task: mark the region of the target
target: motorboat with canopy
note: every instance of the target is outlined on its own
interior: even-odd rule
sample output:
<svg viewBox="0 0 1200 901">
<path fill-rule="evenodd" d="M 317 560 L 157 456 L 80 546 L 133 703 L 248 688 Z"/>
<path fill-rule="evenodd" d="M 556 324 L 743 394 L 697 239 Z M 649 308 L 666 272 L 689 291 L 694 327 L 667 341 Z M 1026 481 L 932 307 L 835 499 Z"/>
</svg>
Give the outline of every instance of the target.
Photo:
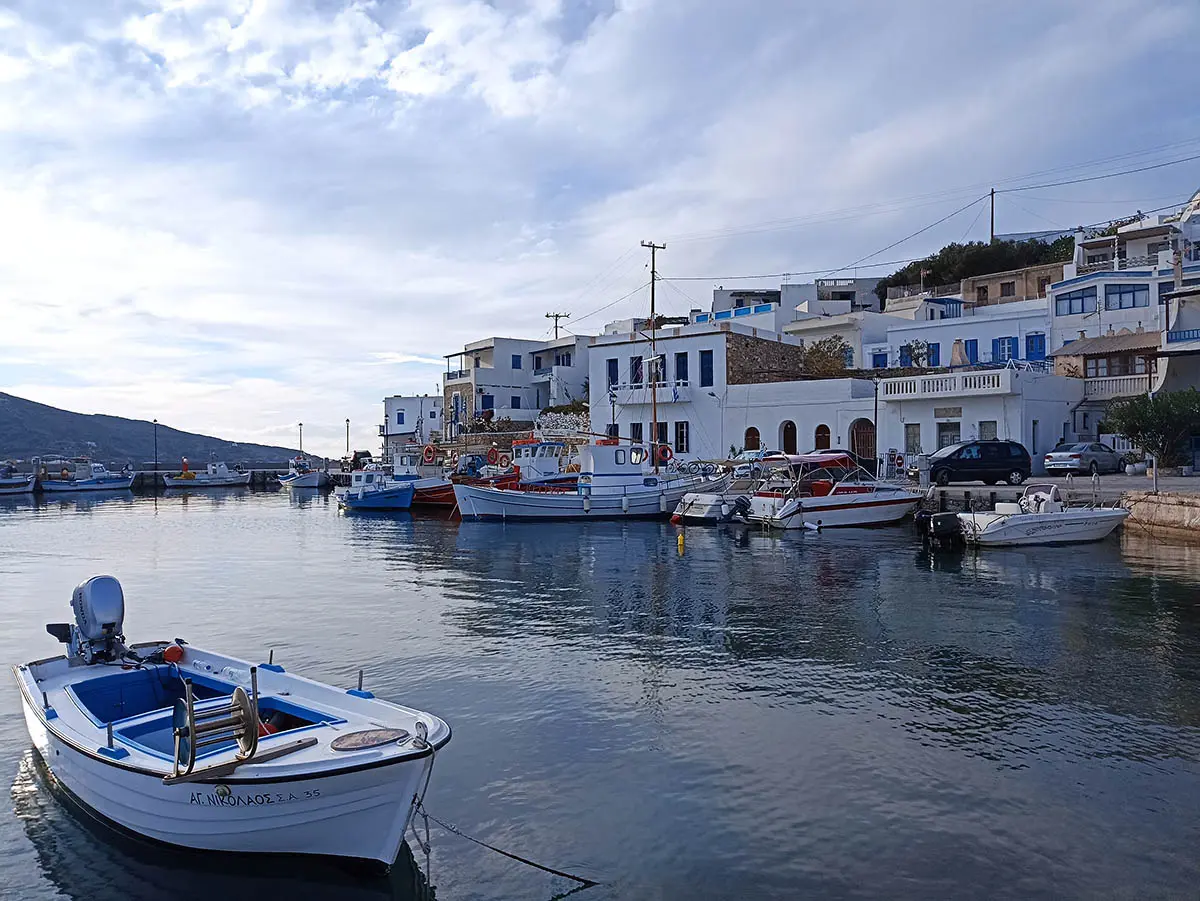
<svg viewBox="0 0 1200 901">
<path fill-rule="evenodd" d="M 75 622 L 47 625 L 49 633 L 67 645 L 67 653 L 14 667 L 28 730 L 35 747 L 58 782 L 87 807 L 120 827 L 147 838 L 187 848 L 221 851 L 315 854 L 375 861 L 387 867 L 396 859 L 407 827 L 429 784 L 435 753 L 451 739 L 450 726 L 434 715 L 377 698 L 363 687 L 343 689 L 294 675 L 272 662 L 258 664 L 196 647 L 180 639 L 126 645 L 123 633 L 124 594 L 112 576 L 94 576 L 76 587 L 71 601 Z"/>
<path fill-rule="evenodd" d="M 43 472 L 39 479 L 39 483 L 43 492 L 74 492 L 98 490 L 114 490 L 129 489 L 132 485 L 135 475 L 131 466 L 127 465 L 119 474 L 111 472 L 101 463 L 80 460 L 76 461 L 73 473 L 65 466 L 57 473 L 46 471 L 46 467 L 42 467 Z"/>
<path fill-rule="evenodd" d="M 287 488 L 296 488 L 317 489 L 326 487 L 329 483 L 329 476 L 327 472 L 314 468 L 306 458 L 301 456 L 297 456 L 289 461 L 289 471 L 287 475 L 279 478 L 280 484 Z"/>
<path fill-rule="evenodd" d="M 166 488 L 195 488 L 240 487 L 249 485 L 252 475 L 250 471 L 238 469 L 230 470 L 225 462 L 212 461 L 208 463 L 205 470 L 200 472 L 191 470 L 186 457 L 182 459 L 181 471 L 174 474 L 164 474 L 163 479 Z"/>
</svg>

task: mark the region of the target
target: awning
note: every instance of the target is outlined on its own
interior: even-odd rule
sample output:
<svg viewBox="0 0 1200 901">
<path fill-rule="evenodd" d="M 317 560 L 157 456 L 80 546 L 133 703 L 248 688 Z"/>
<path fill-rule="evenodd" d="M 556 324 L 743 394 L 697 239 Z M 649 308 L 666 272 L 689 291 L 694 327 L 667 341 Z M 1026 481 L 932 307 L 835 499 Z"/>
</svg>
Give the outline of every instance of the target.
<svg viewBox="0 0 1200 901">
<path fill-rule="evenodd" d="M 1116 334 L 1097 337 L 1076 339 L 1049 354 L 1050 357 L 1067 356 L 1090 356 L 1144 350 L 1158 350 L 1161 345 L 1161 332 L 1148 332 Z"/>
</svg>

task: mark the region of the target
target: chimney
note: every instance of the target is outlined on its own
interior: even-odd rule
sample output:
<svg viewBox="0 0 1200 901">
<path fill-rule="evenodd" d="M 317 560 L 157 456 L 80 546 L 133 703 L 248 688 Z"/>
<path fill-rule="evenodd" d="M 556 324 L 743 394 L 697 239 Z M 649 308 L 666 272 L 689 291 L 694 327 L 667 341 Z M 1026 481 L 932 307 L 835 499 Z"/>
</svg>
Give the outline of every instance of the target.
<svg viewBox="0 0 1200 901">
<path fill-rule="evenodd" d="M 1078 335 L 1079 339 L 1084 339 L 1087 337 L 1086 332 L 1086 330 L 1080 329 Z"/>
</svg>

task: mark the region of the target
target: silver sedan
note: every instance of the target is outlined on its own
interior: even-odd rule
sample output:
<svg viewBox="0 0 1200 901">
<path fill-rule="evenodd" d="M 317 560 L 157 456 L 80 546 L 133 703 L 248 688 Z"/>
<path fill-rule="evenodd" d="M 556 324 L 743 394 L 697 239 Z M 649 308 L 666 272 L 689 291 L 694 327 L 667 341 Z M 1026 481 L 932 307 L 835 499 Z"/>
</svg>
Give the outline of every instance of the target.
<svg viewBox="0 0 1200 901">
<path fill-rule="evenodd" d="M 1057 447 L 1045 455 L 1044 466 L 1048 473 L 1061 472 L 1100 473 L 1104 472 L 1113 473 L 1122 471 L 1122 456 L 1106 444 L 1095 442 L 1086 442 Z"/>
</svg>

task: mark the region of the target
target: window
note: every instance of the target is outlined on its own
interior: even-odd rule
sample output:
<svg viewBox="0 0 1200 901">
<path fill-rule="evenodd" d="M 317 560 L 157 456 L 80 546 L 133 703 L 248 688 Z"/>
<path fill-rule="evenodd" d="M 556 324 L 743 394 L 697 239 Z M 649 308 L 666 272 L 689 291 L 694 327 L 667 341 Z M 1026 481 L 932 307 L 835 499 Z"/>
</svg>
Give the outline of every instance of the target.
<svg viewBox="0 0 1200 901">
<path fill-rule="evenodd" d="M 854 367 L 854 349 L 848 346 L 844 351 L 843 362 L 845 368 L 849 369 Z"/>
<path fill-rule="evenodd" d="M 511 368 L 515 370 L 520 370 L 522 367 L 522 360 L 521 355 L 517 354 L 513 354 L 511 357 Z"/>
<path fill-rule="evenodd" d="M 490 394 L 483 394 L 481 397 L 481 409 L 486 410 L 494 409 L 494 396 Z"/>
<path fill-rule="evenodd" d="M 1128 309 L 1138 307 L 1147 307 L 1149 303 L 1149 286 L 1145 284 L 1131 285 L 1110 285 L 1105 286 L 1105 310 Z"/>
<path fill-rule="evenodd" d="M 888 362 L 888 356 L 887 352 L 877 352 L 872 354 L 872 368 L 887 368 Z"/>
<path fill-rule="evenodd" d="M 432 409 L 429 414 L 430 421 L 437 418 L 437 409 Z"/>
<path fill-rule="evenodd" d="M 1015 281 L 1000 282 L 1000 297 L 1015 297 Z"/>
<path fill-rule="evenodd" d="M 912 359 L 911 346 L 906 344 L 902 346 L 901 345 L 899 357 L 900 366 L 905 368 L 913 366 Z"/>
<path fill-rule="evenodd" d="M 1092 264 L 1104 263 L 1111 260 L 1111 254 L 1106 252 L 1102 253 L 1089 253 L 1086 257 L 1086 264 Z"/>
<path fill-rule="evenodd" d="M 477 356 L 478 357 L 474 357 L 474 368 L 481 368 L 481 358 Z"/>
<path fill-rule="evenodd" d="M 675 378 L 678 382 L 686 383 L 688 380 L 688 354 L 685 352 L 680 352 L 675 354 L 674 368 Z"/>
<path fill-rule="evenodd" d="M 677 421 L 674 425 L 674 452 L 678 454 L 684 454 L 689 453 L 689 423 L 686 421 Z"/>
<path fill-rule="evenodd" d="M 556 354 L 554 358 L 554 365 L 557 366 L 569 367 L 572 365 L 570 352 L 561 352 L 563 353 Z"/>
<path fill-rule="evenodd" d="M 631 441 L 639 443 L 643 441 L 643 426 L 641 422 L 630 423 L 629 429 Z"/>
<path fill-rule="evenodd" d="M 513 409 L 521 409 L 521 397 L 515 395 L 511 396 L 511 400 L 510 407 Z"/>
<path fill-rule="evenodd" d="M 1147 256 L 1155 256 L 1162 252 L 1170 249 L 1170 243 L 1167 241 L 1162 241 L 1158 242 L 1149 242 L 1147 246 Z"/>
<path fill-rule="evenodd" d="M 657 429 L 657 438 L 656 443 L 660 445 L 664 445 L 668 444 L 668 423 L 664 421 L 656 423 Z"/>
<path fill-rule="evenodd" d="M 699 353 L 700 387 L 709 387 L 713 386 L 713 350 L 701 350 Z"/>
<path fill-rule="evenodd" d="M 629 449 L 630 464 L 637 465 L 647 458 L 647 451 L 642 447 L 634 446 Z"/>
<path fill-rule="evenodd" d="M 1010 458 L 1023 458 L 1024 454 L 1020 445 L 1011 442 L 1007 444 L 1008 450 L 1008 454 Z M 1033 442 L 1036 447 L 1036 436 L 1038 420 L 1032 420 Z"/>
<path fill-rule="evenodd" d="M 939 450 L 959 443 L 961 439 L 961 430 L 959 422 L 937 422 L 937 441 Z"/>
<path fill-rule="evenodd" d="M 979 304 L 986 304 L 988 300 L 988 286 L 984 285 L 976 287 L 976 302 Z"/>
<path fill-rule="evenodd" d="M 1017 338 L 1013 337 L 993 339 L 992 362 L 1002 362 L 1013 359 L 1019 358 L 1019 350 Z"/>
<path fill-rule="evenodd" d="M 1096 308 L 1097 291 L 1094 286 L 1057 295 L 1055 301 L 1055 314 L 1059 316 L 1095 312 Z"/>
<path fill-rule="evenodd" d="M 655 357 L 649 358 L 650 368 L 647 381 L 652 384 L 664 384 L 666 380 L 666 359 L 665 354 L 660 354 Z"/>
<path fill-rule="evenodd" d="M 403 410 L 401 410 L 396 412 L 396 425 L 404 425 L 405 421 L 405 414 Z"/>
<path fill-rule="evenodd" d="M 618 424 L 612 423 L 606 426 L 606 432 L 609 438 L 619 438 L 619 429 Z"/>
<path fill-rule="evenodd" d="M 921 423 L 905 423 L 904 432 L 905 453 L 910 456 L 922 453 L 921 442 Z"/>
<path fill-rule="evenodd" d="M 929 343 L 927 347 L 927 366 L 932 367 L 940 366 L 940 343 Z"/>
<path fill-rule="evenodd" d="M 981 458 L 981 450 L 979 445 L 967 445 L 958 455 L 958 459 L 963 460 L 977 460 Z"/>
<path fill-rule="evenodd" d="M 625 465 L 626 453 L 624 449 L 617 449 L 614 453 L 614 462 L 618 465 Z"/>
<path fill-rule="evenodd" d="M 969 339 L 964 342 L 965 346 L 965 354 L 970 364 L 977 364 L 979 360 L 978 351 L 978 339 Z"/>
<path fill-rule="evenodd" d="M 534 357 L 534 369 L 539 370 L 543 368 L 543 359 L 539 354 Z"/>
<path fill-rule="evenodd" d="M 1047 276 L 1038 277 L 1038 297 L 1045 297 L 1049 286 L 1051 283 L 1051 278 Z"/>
<path fill-rule="evenodd" d="M 993 440 L 997 438 L 997 421 L 979 421 L 978 426 L 978 432 L 980 440 Z"/>
<path fill-rule="evenodd" d="M 642 357 L 632 357 L 629 362 L 629 381 L 631 385 L 636 385 L 640 386 L 642 384 L 643 366 Z"/>
<path fill-rule="evenodd" d="M 606 359 L 607 379 L 607 387 L 611 389 L 619 382 L 619 360 L 614 358 Z"/>
<path fill-rule="evenodd" d="M 1026 348 L 1025 359 L 1033 361 L 1038 361 L 1045 360 L 1046 356 L 1046 342 L 1045 335 L 1041 333 L 1031 333 L 1026 336 Z"/>
<path fill-rule="evenodd" d="M 1105 357 L 1092 357 L 1086 359 L 1085 366 L 1085 374 L 1087 378 L 1108 377 L 1108 359 Z"/>
</svg>

